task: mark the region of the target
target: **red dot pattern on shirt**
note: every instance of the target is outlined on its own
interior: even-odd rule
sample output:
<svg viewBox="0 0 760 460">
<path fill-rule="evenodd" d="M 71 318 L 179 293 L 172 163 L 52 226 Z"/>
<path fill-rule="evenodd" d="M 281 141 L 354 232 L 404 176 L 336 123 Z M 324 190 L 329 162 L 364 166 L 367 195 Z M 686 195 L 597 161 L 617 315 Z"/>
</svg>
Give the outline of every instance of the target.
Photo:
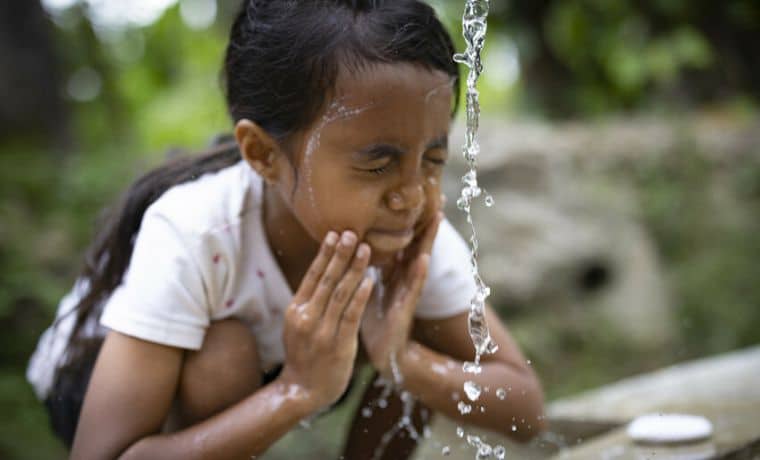
<svg viewBox="0 0 760 460">
<path fill-rule="evenodd" d="M 228 308 L 232 307 L 234 303 L 234 299 L 228 299 L 225 303 L 225 307 Z"/>
<path fill-rule="evenodd" d="M 212 259 L 213 263 L 216 264 L 220 261 L 220 254 L 215 254 Z"/>
<path fill-rule="evenodd" d="M 259 269 L 257 269 L 256 273 L 258 277 L 262 279 L 265 278 L 265 275 L 263 271 Z"/>
</svg>

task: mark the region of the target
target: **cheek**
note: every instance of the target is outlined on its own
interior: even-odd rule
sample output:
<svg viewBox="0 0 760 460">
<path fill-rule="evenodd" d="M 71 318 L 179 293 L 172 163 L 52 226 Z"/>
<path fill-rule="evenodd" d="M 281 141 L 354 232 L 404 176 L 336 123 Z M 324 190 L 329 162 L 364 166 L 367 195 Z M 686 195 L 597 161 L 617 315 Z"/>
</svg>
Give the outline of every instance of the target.
<svg viewBox="0 0 760 460">
<path fill-rule="evenodd" d="M 436 212 L 442 208 L 441 197 L 441 173 L 431 173 L 427 175 L 423 187 L 425 198 L 425 205 L 423 213 L 423 220 L 426 220 L 431 217 Z"/>
<path fill-rule="evenodd" d="M 330 230 L 340 231 L 349 229 L 355 231 L 361 239 L 365 233 L 374 223 L 382 196 L 382 189 L 366 183 L 359 183 L 353 178 L 349 176 L 343 176 L 331 171 L 325 174 L 315 174 L 300 183 L 293 201 L 297 210 L 298 217 L 302 224 L 312 236 L 318 237 Z"/>
</svg>

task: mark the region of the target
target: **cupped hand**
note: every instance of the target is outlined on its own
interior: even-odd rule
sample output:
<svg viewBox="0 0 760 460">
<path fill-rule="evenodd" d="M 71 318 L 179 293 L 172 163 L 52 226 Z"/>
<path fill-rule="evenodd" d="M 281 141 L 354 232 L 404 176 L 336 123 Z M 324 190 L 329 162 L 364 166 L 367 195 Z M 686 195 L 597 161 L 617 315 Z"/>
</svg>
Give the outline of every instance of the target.
<svg viewBox="0 0 760 460">
<path fill-rule="evenodd" d="M 367 311 L 363 316 L 360 332 L 361 338 L 372 365 L 383 376 L 397 381 L 402 378 L 394 367 L 394 359 L 399 358 L 406 348 L 408 343 L 413 316 L 427 275 L 431 251 L 438 227 L 443 217 L 442 212 L 437 212 L 415 240 L 404 252 L 403 256 L 392 268 L 388 274 L 387 293 L 380 307 L 382 311 Z"/>
<path fill-rule="evenodd" d="M 286 312 L 283 336 L 286 356 L 281 378 L 288 383 L 299 385 L 306 390 L 316 409 L 320 409 L 336 401 L 345 390 L 351 377 L 358 346 L 358 331 L 363 313 L 372 289 L 373 281 L 365 275 L 370 258 L 370 247 L 365 243 L 358 243 L 356 235 L 347 230 L 340 237 L 334 232 L 328 233 Z"/>
</svg>

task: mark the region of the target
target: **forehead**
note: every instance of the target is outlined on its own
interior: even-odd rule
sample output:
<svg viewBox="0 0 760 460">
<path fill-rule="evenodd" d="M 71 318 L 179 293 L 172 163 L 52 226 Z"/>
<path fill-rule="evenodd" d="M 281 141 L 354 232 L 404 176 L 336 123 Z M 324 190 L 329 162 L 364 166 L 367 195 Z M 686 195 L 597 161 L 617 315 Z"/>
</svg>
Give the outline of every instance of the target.
<svg viewBox="0 0 760 460">
<path fill-rule="evenodd" d="M 373 143 L 383 143 L 392 144 L 406 151 L 419 151 L 432 141 L 448 134 L 453 96 L 453 79 L 442 71 L 431 71 L 415 65 L 394 63 L 390 64 L 375 64 L 353 72 L 341 69 L 333 93 L 316 119 L 293 139 L 297 165 L 313 156 L 332 155 L 342 156 L 349 152 L 364 148 Z"/>
<path fill-rule="evenodd" d="M 438 70 L 431 70 L 408 63 L 396 63 L 394 64 L 371 64 L 357 71 L 350 71 L 344 68 L 339 72 L 332 101 L 351 106 L 360 106 L 364 104 L 378 106 L 401 102 L 417 105 L 422 104 L 440 104 L 436 109 L 441 109 L 440 105 L 450 105 L 454 80 L 448 75 Z"/>
<path fill-rule="evenodd" d="M 356 72 L 342 71 L 339 75 L 333 95 L 323 112 L 318 124 L 329 130 L 337 130 L 343 128 L 356 137 L 363 133 L 370 136 L 396 136 L 403 137 L 415 132 L 424 137 L 434 130 L 439 135 L 448 129 L 453 93 L 453 79 L 443 72 L 428 70 L 412 64 L 375 64 Z"/>
</svg>

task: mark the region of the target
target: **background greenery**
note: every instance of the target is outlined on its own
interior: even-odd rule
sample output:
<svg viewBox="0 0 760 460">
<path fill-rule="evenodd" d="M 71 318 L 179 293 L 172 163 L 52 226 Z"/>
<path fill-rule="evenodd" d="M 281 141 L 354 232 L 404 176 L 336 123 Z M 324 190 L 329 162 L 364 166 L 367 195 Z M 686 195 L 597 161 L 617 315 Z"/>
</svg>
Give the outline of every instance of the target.
<svg viewBox="0 0 760 460">
<path fill-rule="evenodd" d="M 215 0 L 215 20 L 206 27 L 190 20 L 187 12 L 210 1 L 188 0 L 173 4 L 152 21 L 104 21 L 96 16 L 97 2 L 73 1 L 64 2 L 5 2 L 0 8 L 0 95 L 0 330 L 0 458 L 57 458 L 65 455 L 48 431 L 46 416 L 23 378 L 23 369 L 41 331 L 49 324 L 58 300 L 70 288 L 101 211 L 140 173 L 161 162 L 171 148 L 201 149 L 215 133 L 230 129 L 217 80 L 228 24 L 238 1 Z M 760 32 L 760 5 L 754 1 L 616 0 L 540 0 L 493 2 L 481 89 L 485 115 L 532 117 L 547 121 L 595 119 L 645 113 L 677 117 L 684 113 L 717 112 L 755 120 L 760 87 L 760 63 L 755 54 Z M 760 336 L 760 286 L 756 264 L 760 257 L 760 176 L 757 148 L 730 165 L 705 160 L 704 152 L 694 151 L 686 139 L 666 161 L 637 165 L 632 179 L 643 204 L 643 220 L 656 242 L 674 294 L 680 327 L 673 349 L 656 358 L 626 348 L 599 328 L 582 337 L 557 335 L 556 344 L 536 362 L 550 396 L 563 395 L 676 360 L 720 352 L 757 343 Z M 738 206 L 735 215 L 704 215 L 715 181 L 726 184 Z M 459 40 L 461 1 L 438 0 L 434 4 Z M 527 320 L 515 332 L 520 337 L 542 326 Z"/>
</svg>

